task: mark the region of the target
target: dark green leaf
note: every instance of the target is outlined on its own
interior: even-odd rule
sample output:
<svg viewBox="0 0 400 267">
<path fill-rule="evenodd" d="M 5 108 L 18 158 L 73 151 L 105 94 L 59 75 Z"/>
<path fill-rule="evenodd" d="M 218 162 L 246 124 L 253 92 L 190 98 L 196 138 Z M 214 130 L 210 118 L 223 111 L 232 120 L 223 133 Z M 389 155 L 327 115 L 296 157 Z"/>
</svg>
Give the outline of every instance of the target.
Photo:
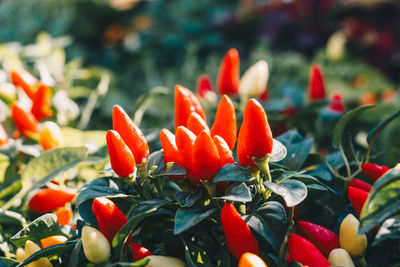
<svg viewBox="0 0 400 267">
<path fill-rule="evenodd" d="M 360 106 L 348 112 L 342 116 L 338 122 L 337 122 L 333 131 L 333 144 L 335 148 L 339 148 L 341 146 L 342 142 L 342 138 L 345 128 L 352 118 L 366 110 L 371 108 L 375 106 Z"/>
<path fill-rule="evenodd" d="M 291 207 L 298 205 L 300 203 L 306 198 L 307 194 L 307 188 L 303 182 L 296 180 L 292 179 L 288 179 L 279 184 L 270 182 L 264 182 L 265 185 L 276 194 L 280 195 L 284 200 L 286 204 L 286 206 Z"/>
<path fill-rule="evenodd" d="M 360 229 L 360 233 L 366 233 L 377 225 L 381 223 L 394 214 L 400 211 L 400 170 L 393 169 L 388 172 L 375 183 L 372 189 L 369 194 L 368 198 L 363 207 L 360 220 L 361 225 Z"/>
<path fill-rule="evenodd" d="M 324 164 L 325 162 L 325 157 L 323 155 L 316 153 L 310 153 L 307 158 L 306 160 L 303 164 L 301 168 L 304 168 L 315 165 Z"/>
<path fill-rule="evenodd" d="M 147 265 L 150 261 L 149 259 L 145 258 L 143 259 L 138 261 L 132 262 L 119 262 L 111 264 L 109 264 L 106 266 L 113 267 L 143 267 Z"/>
<path fill-rule="evenodd" d="M 369 144 L 373 143 L 376 138 L 383 129 L 391 122 L 397 118 L 400 114 L 400 110 L 398 110 L 386 118 L 378 124 L 371 130 L 369 132 L 367 136 L 367 143 Z"/>
<path fill-rule="evenodd" d="M 68 267 L 71 267 L 78 266 L 79 258 L 82 246 L 82 242 L 80 238 L 79 238 L 70 254 L 70 259 L 68 263 Z"/>
<path fill-rule="evenodd" d="M 179 208 L 176 213 L 175 216 L 175 220 L 174 233 L 175 235 L 179 234 L 196 225 L 202 221 L 203 220 L 207 218 L 213 213 L 217 210 L 215 208 L 204 211 L 200 210 L 196 207 L 192 207 L 190 208 Z"/>
<path fill-rule="evenodd" d="M 246 168 L 238 164 L 234 163 L 230 164 L 227 164 L 222 167 L 219 171 L 215 177 L 213 182 L 215 183 L 223 181 L 244 182 L 249 181 L 253 176 L 250 171 Z"/>
<path fill-rule="evenodd" d="M 73 249 L 75 246 L 75 242 L 67 242 L 67 243 L 56 245 L 51 246 L 40 250 L 24 260 L 25 261 L 16 266 L 21 267 L 26 265 L 39 259 L 44 257 L 48 257 L 56 255 L 61 256 L 61 255 L 70 254 Z"/>
<path fill-rule="evenodd" d="M 385 241 L 390 239 L 399 240 L 400 238 L 400 215 L 398 215 L 384 221 L 375 237 L 374 241 L 371 246 L 375 246 Z"/>
<path fill-rule="evenodd" d="M 295 176 L 295 179 L 299 180 L 306 184 L 307 187 L 310 188 L 318 190 L 328 190 L 333 193 L 336 194 L 336 193 L 337 192 L 327 185 L 321 182 L 316 178 L 310 175 L 306 174 L 300 174 Z"/>
<path fill-rule="evenodd" d="M 174 197 L 178 202 L 181 208 L 188 208 L 194 205 L 202 196 L 202 191 L 200 190 L 196 190 L 195 192 L 191 194 L 184 192 L 179 192 L 175 193 Z"/>
<path fill-rule="evenodd" d="M 312 148 L 314 142 L 312 138 L 308 139 L 303 138 L 298 132 L 294 130 L 290 130 L 276 138 L 278 140 L 285 146 L 287 151 L 287 155 L 279 164 L 283 165 L 291 170 L 299 170 L 302 166 L 306 160 Z"/>
<path fill-rule="evenodd" d="M 170 203 L 168 200 L 162 199 L 150 199 L 152 200 L 148 200 L 140 202 L 133 210 L 129 216 L 128 220 L 129 219 L 138 216 L 143 213 L 145 213 L 155 208 L 158 209 L 167 204 Z"/>
<path fill-rule="evenodd" d="M 18 262 L 10 258 L 2 257 L 0 257 L 0 262 L 2 265 L 0 266 L 9 267 L 13 267 L 19 264 L 18 263 Z"/>
<path fill-rule="evenodd" d="M 272 152 L 269 159 L 270 162 L 278 162 L 282 160 L 286 157 L 287 153 L 286 147 L 280 142 L 278 140 L 274 139 L 273 140 L 273 147 Z"/>
<path fill-rule="evenodd" d="M 26 222 L 25 218 L 20 214 L 16 212 L 7 210 L 4 210 L 0 209 L 0 225 L 11 224 L 13 224 L 24 225 Z"/>
<path fill-rule="evenodd" d="M 179 176 L 186 175 L 186 173 L 187 173 L 185 168 L 178 164 L 173 162 L 171 162 L 169 163 L 163 167 L 159 173 L 150 175 L 151 178 L 165 177 L 168 176 Z"/>
<path fill-rule="evenodd" d="M 286 213 L 284 208 L 279 202 L 273 201 L 268 201 L 261 206 L 254 214 L 248 216 L 247 224 L 251 227 L 250 228 L 256 232 L 268 242 L 274 249 L 277 254 L 281 244 L 284 238 L 286 232 L 286 228 L 287 220 Z"/>
<path fill-rule="evenodd" d="M 251 202 L 252 200 L 252 196 L 250 190 L 246 184 L 244 183 L 240 183 L 240 184 L 233 187 L 229 188 L 225 195 L 226 196 L 218 197 L 214 197 L 214 199 L 223 199 L 228 201 L 239 202 Z"/>
<path fill-rule="evenodd" d="M 155 166 L 158 168 L 156 169 L 160 168 L 160 166 L 164 165 L 163 150 L 159 150 L 150 154 L 148 158 L 147 165 L 147 171 L 149 171 Z M 157 173 L 157 172 L 158 171 L 154 172 Z"/>
<path fill-rule="evenodd" d="M 28 239 L 34 242 L 38 242 L 42 239 L 49 236 L 54 235 L 64 235 L 60 228 L 58 224 L 57 215 L 48 213 L 43 215 L 39 217 L 33 221 L 28 225 L 22 229 L 15 235 L 10 239 L 15 245 L 19 246 L 23 246 Z"/>
</svg>

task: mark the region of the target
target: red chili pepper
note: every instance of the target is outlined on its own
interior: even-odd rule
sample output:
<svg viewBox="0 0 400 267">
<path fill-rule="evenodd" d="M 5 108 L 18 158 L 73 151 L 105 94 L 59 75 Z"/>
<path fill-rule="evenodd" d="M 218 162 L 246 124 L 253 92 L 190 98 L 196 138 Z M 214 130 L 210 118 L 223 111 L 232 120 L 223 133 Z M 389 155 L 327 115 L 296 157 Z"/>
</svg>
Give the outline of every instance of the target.
<svg viewBox="0 0 400 267">
<path fill-rule="evenodd" d="M 338 94 L 336 94 L 332 96 L 332 100 L 330 105 L 328 107 L 332 110 L 342 113 L 345 111 L 345 107 L 344 106 L 340 95 Z"/>
<path fill-rule="evenodd" d="M 361 189 L 350 186 L 348 188 L 348 197 L 358 216 L 359 218 L 363 207 L 363 206 L 367 199 L 369 194 L 368 192 Z"/>
<path fill-rule="evenodd" d="M 148 249 L 136 243 L 132 242 L 131 244 L 130 251 L 132 256 L 134 260 L 134 261 L 138 261 L 145 258 L 146 257 L 150 255 L 154 255 Z"/>
<path fill-rule="evenodd" d="M 253 160 L 253 158 L 263 158 L 272 152 L 273 142 L 272 133 L 269 126 L 266 114 L 262 106 L 254 99 L 250 99 L 247 103 L 243 113 L 243 122 L 239 132 L 237 148 L 237 154 L 240 164 L 247 167 L 258 167 Z"/>
<path fill-rule="evenodd" d="M 220 162 L 220 158 L 218 152 L 218 150 L 211 137 L 210 134 L 203 130 L 196 139 L 194 143 L 193 150 L 192 164 L 193 164 L 193 175 L 188 177 L 192 184 L 199 184 L 201 180 L 212 181 L 218 172 L 221 167 Z"/>
<path fill-rule="evenodd" d="M 58 224 L 61 225 L 69 225 L 72 219 L 73 215 L 72 209 L 69 207 L 63 207 L 59 208 L 55 211 L 54 212 L 58 219 Z"/>
<path fill-rule="evenodd" d="M 33 103 L 31 109 L 32 114 L 33 114 L 38 121 L 40 121 L 45 118 L 51 117 L 53 113 L 51 109 L 50 92 L 50 87 L 46 85 L 42 84 L 40 84 L 34 96 L 33 97 Z"/>
<path fill-rule="evenodd" d="M 288 247 L 291 259 L 300 263 L 304 265 L 308 265 L 310 267 L 329 267 L 330 265 L 328 261 L 320 251 L 311 242 L 304 238 L 296 234 L 292 233 L 289 236 Z"/>
<path fill-rule="evenodd" d="M 230 203 L 226 203 L 223 208 L 221 214 L 221 221 L 227 246 L 231 254 L 238 260 L 242 254 L 246 252 L 250 252 L 259 255 L 259 249 L 257 241 L 253 235 L 248 225 L 242 218 L 234 206 Z"/>
<path fill-rule="evenodd" d="M 239 54 L 237 50 L 233 48 L 230 48 L 224 57 L 219 68 L 217 79 L 217 89 L 219 94 L 221 95 L 225 94 L 230 95 L 238 95 L 239 80 L 240 76 L 239 71 L 239 65 L 240 63 Z"/>
<path fill-rule="evenodd" d="M 164 157 L 164 162 L 165 164 L 169 162 L 178 162 L 178 149 L 175 140 L 175 135 L 172 133 L 167 129 L 162 129 L 160 133 L 160 140 L 163 151 Z"/>
<path fill-rule="evenodd" d="M 0 123 L 0 147 L 1 147 L 8 144 L 8 136 L 3 126 Z"/>
<path fill-rule="evenodd" d="M 175 115 L 174 120 L 175 130 L 180 126 L 186 126 L 187 121 L 191 113 L 194 112 L 198 113 L 205 121 L 206 119 L 205 112 L 198 101 L 196 97 L 191 91 L 184 87 L 180 85 L 176 85 L 175 90 L 175 96 L 174 100 L 175 106 Z"/>
<path fill-rule="evenodd" d="M 381 166 L 377 164 L 371 163 L 366 163 L 361 165 L 362 170 L 365 176 L 369 179 L 374 183 L 382 176 L 388 171 L 391 169 L 385 166 Z"/>
<path fill-rule="evenodd" d="M 268 99 L 269 101 L 269 91 L 267 87 L 266 90 L 260 95 L 259 99 L 263 102 L 267 101 Z"/>
<path fill-rule="evenodd" d="M 178 164 L 179 164 L 185 168 L 187 172 L 187 176 L 189 177 L 193 175 L 193 164 L 192 160 L 193 154 L 193 149 L 196 138 L 195 134 L 193 134 L 190 130 L 183 126 L 179 126 L 176 131 L 175 139 L 178 150 Z"/>
<path fill-rule="evenodd" d="M 113 122 L 113 130 L 117 131 L 123 139 L 124 143 L 128 146 L 134 157 L 136 163 L 140 165 L 148 158 L 149 154 L 149 147 L 147 141 L 145 137 L 141 131 L 132 121 L 126 112 L 119 105 L 115 105 L 113 108 L 112 118 Z"/>
<path fill-rule="evenodd" d="M 106 237 L 110 244 L 111 244 L 114 237 L 122 227 L 124 225 L 127 223 L 127 219 L 125 216 L 114 203 L 114 202 L 104 197 L 97 197 L 93 199 L 92 210 L 97 219 L 101 233 Z M 130 243 L 130 239 L 129 241 L 128 244 Z"/>
<path fill-rule="evenodd" d="M 215 144 L 218 150 L 218 152 L 220 159 L 221 167 L 229 163 L 234 163 L 234 160 L 232 152 L 229 147 L 225 140 L 221 137 L 217 135 L 213 136 L 213 141 Z"/>
<path fill-rule="evenodd" d="M 201 96 L 203 98 L 205 97 L 207 93 L 212 91 L 211 78 L 207 75 L 201 75 L 198 77 L 196 89 L 197 94 Z"/>
<path fill-rule="evenodd" d="M 326 97 L 325 88 L 323 77 L 320 66 L 317 64 L 312 64 L 310 71 L 309 82 L 309 88 L 308 95 L 309 93 L 309 98 L 311 101 L 315 101 L 324 99 Z"/>
<path fill-rule="evenodd" d="M 198 113 L 194 112 L 193 111 L 190 115 L 186 124 L 187 125 L 186 127 L 193 132 L 196 136 L 198 135 L 204 130 L 208 132 L 210 132 L 210 130 L 207 124 Z"/>
<path fill-rule="evenodd" d="M 340 247 L 339 242 L 339 237 L 328 229 L 319 225 L 310 222 L 302 221 L 298 221 L 297 226 L 300 234 L 312 243 L 323 253 L 325 257 L 329 257 L 329 253 L 334 249 Z"/>
<path fill-rule="evenodd" d="M 26 70 L 20 69 L 18 70 L 12 70 L 10 73 L 11 80 L 14 85 L 22 88 L 28 97 L 33 101 L 34 97 L 36 91 L 33 86 L 37 83 L 37 79 L 28 72 Z"/>
<path fill-rule="evenodd" d="M 12 116 L 17 128 L 21 134 L 25 137 L 30 138 L 34 138 L 38 136 L 39 132 L 39 123 L 30 111 L 26 111 L 20 106 L 18 102 L 13 102 L 11 109 L 12 111 Z"/>
<path fill-rule="evenodd" d="M 116 174 L 122 177 L 126 177 L 135 172 L 135 159 L 130 149 L 124 142 L 118 132 L 113 130 L 109 130 L 106 135 L 107 146 L 110 158 L 111 164 L 112 169 L 114 170 Z"/>
<path fill-rule="evenodd" d="M 372 188 L 372 186 L 365 182 L 358 179 L 352 179 L 349 184 L 349 186 L 350 186 L 361 189 L 367 192 L 370 192 Z"/>
<path fill-rule="evenodd" d="M 35 194 L 29 201 L 28 205 L 31 211 L 37 213 L 45 213 L 50 212 L 58 208 L 63 206 L 67 203 L 71 202 L 75 195 L 75 194 L 60 189 L 47 188 L 43 189 L 39 189 Z"/>
<path fill-rule="evenodd" d="M 215 118 L 214 123 L 211 129 L 211 135 L 213 136 L 218 135 L 224 139 L 227 143 L 232 151 L 233 147 L 234 148 L 237 136 L 237 128 L 236 115 L 235 108 L 231 100 L 228 96 L 224 95 L 219 102 Z"/>
</svg>

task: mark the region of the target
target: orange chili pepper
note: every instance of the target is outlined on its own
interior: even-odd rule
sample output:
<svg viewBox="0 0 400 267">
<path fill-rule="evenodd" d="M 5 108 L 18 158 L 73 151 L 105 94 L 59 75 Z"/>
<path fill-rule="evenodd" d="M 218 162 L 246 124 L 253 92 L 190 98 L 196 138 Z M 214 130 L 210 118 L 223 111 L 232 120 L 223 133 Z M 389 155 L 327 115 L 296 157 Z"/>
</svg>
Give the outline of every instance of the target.
<svg viewBox="0 0 400 267">
<path fill-rule="evenodd" d="M 31 109 L 32 114 L 33 114 L 38 121 L 40 121 L 45 118 L 51 117 L 53 113 L 53 112 L 50 107 L 51 107 L 50 94 L 50 87 L 46 85 L 42 84 L 40 84 L 34 96 L 33 97 L 33 103 Z"/>
<path fill-rule="evenodd" d="M 73 216 L 73 212 L 71 208 L 69 207 L 61 207 L 56 210 L 56 211 L 52 212 L 57 216 L 58 220 L 58 224 L 61 225 L 69 225 L 71 221 Z"/>
<path fill-rule="evenodd" d="M 190 176 L 189 175 L 189 179 L 193 185 L 199 184 L 201 180 L 212 181 L 218 172 L 221 167 L 219 153 L 218 155 L 218 150 L 211 137 L 209 133 L 203 130 L 196 139 L 194 143 L 193 150 L 192 165 L 193 163 L 193 171 L 194 175 Z"/>
<path fill-rule="evenodd" d="M 37 79 L 24 69 L 20 69 L 18 70 L 11 70 L 10 75 L 12 83 L 16 86 L 22 88 L 28 97 L 33 101 L 34 97 L 36 91 L 33 86 L 37 83 Z"/>
<path fill-rule="evenodd" d="M 210 130 L 207 124 L 198 113 L 194 112 L 193 111 L 190 115 L 186 124 L 188 129 L 192 131 L 196 136 L 198 135 L 204 130 L 208 132 L 210 132 Z"/>
<path fill-rule="evenodd" d="M 231 100 L 228 96 L 224 95 L 219 102 L 214 123 L 211 129 L 211 135 L 213 136 L 218 135 L 224 139 L 227 143 L 232 151 L 233 147 L 234 148 L 237 136 L 237 128 L 236 115 L 235 108 Z"/>
<path fill-rule="evenodd" d="M 12 116 L 17 128 L 21 134 L 25 137 L 30 138 L 34 138 L 38 136 L 39 132 L 39 123 L 30 111 L 26 111 L 22 108 L 18 102 L 13 102 L 11 109 L 12 111 Z"/>
<path fill-rule="evenodd" d="M 42 248 L 46 248 L 51 246 L 65 243 L 68 239 L 67 237 L 60 235 L 55 235 L 45 238 L 41 239 L 40 241 Z"/>
<path fill-rule="evenodd" d="M 326 96 L 324 81 L 321 69 L 319 65 L 317 64 L 312 64 L 310 69 L 309 82 L 308 94 L 311 101 L 315 101 L 324 99 Z"/>
<path fill-rule="evenodd" d="M 28 205 L 31 211 L 39 214 L 44 213 L 50 212 L 58 208 L 63 206 L 67 203 L 71 202 L 75 196 L 75 193 L 71 193 L 67 191 L 59 189 L 47 188 L 39 189 L 33 197 L 29 201 Z"/>
<path fill-rule="evenodd" d="M 192 163 L 193 149 L 196 138 L 195 134 L 193 134 L 190 130 L 183 126 L 179 126 L 176 131 L 175 139 L 178 150 L 178 163 L 186 169 L 188 176 L 189 177 L 193 175 L 193 165 Z"/>
<path fill-rule="evenodd" d="M 164 162 L 165 164 L 169 162 L 178 162 L 178 149 L 175 140 L 175 135 L 172 133 L 167 129 L 162 129 L 160 133 L 160 140 L 164 155 Z"/>
<path fill-rule="evenodd" d="M 63 137 L 60 129 L 57 124 L 51 121 L 47 121 L 42 125 L 42 129 L 40 130 L 39 143 L 45 152 L 46 151 L 51 150 L 59 147 L 62 146 L 63 142 Z"/>
<path fill-rule="evenodd" d="M 239 68 L 240 60 L 238 51 L 234 48 L 230 48 L 224 57 L 219 68 L 217 79 L 217 90 L 219 94 L 236 95 L 238 94 L 239 82 L 240 75 L 239 72 Z"/>
<path fill-rule="evenodd" d="M 118 132 L 113 130 L 109 130 L 106 135 L 107 146 L 110 158 L 111 164 L 112 169 L 114 170 L 116 174 L 122 177 L 126 177 L 134 173 L 135 169 L 135 159 L 130 149 L 124 142 Z"/>
<path fill-rule="evenodd" d="M 145 137 L 141 131 L 132 121 L 126 112 L 119 105 L 115 105 L 113 108 L 112 118 L 113 122 L 113 130 L 117 131 L 120 135 L 124 142 L 129 148 L 133 155 L 137 164 L 141 164 L 146 161 L 149 155 L 149 147 L 147 141 Z"/>
<path fill-rule="evenodd" d="M 213 141 L 215 144 L 218 150 L 218 154 L 219 154 L 221 167 L 229 163 L 234 163 L 234 159 L 232 153 L 232 152 L 229 147 L 225 140 L 221 137 L 217 135 L 216 135 L 214 136 L 213 137 Z"/>
<path fill-rule="evenodd" d="M 205 112 L 198 101 L 196 97 L 191 91 L 184 87 L 180 85 L 175 85 L 175 96 L 174 100 L 175 106 L 175 114 L 174 121 L 175 131 L 180 126 L 186 126 L 187 121 L 191 113 L 194 112 L 198 113 L 202 118 L 204 120 L 206 120 Z"/>
</svg>

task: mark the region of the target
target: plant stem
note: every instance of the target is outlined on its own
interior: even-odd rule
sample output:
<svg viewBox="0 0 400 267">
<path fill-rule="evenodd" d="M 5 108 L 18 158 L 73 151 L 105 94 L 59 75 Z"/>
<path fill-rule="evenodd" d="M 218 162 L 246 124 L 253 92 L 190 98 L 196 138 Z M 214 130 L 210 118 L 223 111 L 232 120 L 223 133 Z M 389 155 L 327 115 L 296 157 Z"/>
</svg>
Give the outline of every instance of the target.
<svg viewBox="0 0 400 267">
<path fill-rule="evenodd" d="M 286 248 L 289 236 L 293 228 L 294 224 L 293 218 L 294 212 L 294 207 L 292 207 L 289 214 L 290 222 L 290 223 L 286 231 L 286 233 L 283 241 L 280 248 L 279 253 L 278 263 L 277 266 L 283 266 L 285 255 Z"/>
</svg>

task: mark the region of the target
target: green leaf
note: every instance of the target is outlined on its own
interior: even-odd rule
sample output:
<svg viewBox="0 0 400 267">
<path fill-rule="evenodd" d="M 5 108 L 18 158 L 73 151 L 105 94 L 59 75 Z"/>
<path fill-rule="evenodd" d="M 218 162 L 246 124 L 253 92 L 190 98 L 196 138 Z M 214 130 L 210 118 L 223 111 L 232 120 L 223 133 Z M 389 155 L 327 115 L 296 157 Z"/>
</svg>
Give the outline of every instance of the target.
<svg viewBox="0 0 400 267">
<path fill-rule="evenodd" d="M 2 265 L 0 266 L 4 267 L 2 266 L 9 267 L 13 267 L 19 264 L 18 263 L 18 262 L 10 258 L 4 257 L 0 257 L 0 262 Z"/>
<path fill-rule="evenodd" d="M 109 267 L 143 267 L 147 265 L 150 261 L 149 259 L 145 258 L 143 259 L 138 261 L 132 262 L 119 262 L 106 265 Z"/>
<path fill-rule="evenodd" d="M 67 242 L 67 243 L 55 245 L 42 249 L 33 254 L 22 262 L 16 267 L 21 267 L 26 265 L 39 259 L 44 257 L 48 257 L 56 255 L 59 256 L 67 254 L 70 254 L 73 249 L 75 246 L 75 242 Z"/>
<path fill-rule="evenodd" d="M 400 115 L 400 110 L 398 110 L 386 118 L 378 124 L 371 130 L 369 132 L 367 136 L 367 142 L 370 146 L 371 145 L 379 134 L 383 129 Z"/>
<path fill-rule="evenodd" d="M 0 225 L 13 224 L 23 225 L 26 224 L 26 221 L 24 217 L 19 213 L 13 211 L 5 210 L 0 209 Z"/>
<path fill-rule="evenodd" d="M 115 255 L 118 255 L 118 259 L 122 259 L 123 247 L 130 234 L 133 230 L 141 221 L 147 217 L 153 215 L 157 210 L 158 212 L 158 208 L 153 208 L 128 220 L 128 221 L 118 232 L 114 237 L 112 241 L 113 252 L 114 251 L 115 251 Z"/>
<path fill-rule="evenodd" d="M 286 147 L 280 142 L 276 139 L 273 139 L 273 147 L 272 152 L 269 159 L 270 162 L 278 162 L 282 160 L 286 157 L 287 153 Z"/>
<path fill-rule="evenodd" d="M 285 236 L 286 230 L 287 219 L 285 210 L 283 206 L 278 202 L 274 201 L 268 201 L 261 206 L 255 213 L 248 216 L 247 224 L 251 227 L 250 228 L 259 234 L 274 249 L 277 254 Z"/>
<path fill-rule="evenodd" d="M 240 184 L 233 187 L 229 188 L 225 195 L 226 196 L 218 197 L 214 197 L 214 199 L 223 199 L 228 201 L 239 202 L 251 202 L 252 200 L 252 196 L 250 190 L 246 184 L 244 183 L 240 183 Z"/>
<path fill-rule="evenodd" d="M 165 199 L 152 199 L 150 200 L 142 201 L 137 205 L 129 216 L 129 218 L 132 218 L 138 216 L 143 213 L 145 213 L 152 210 L 153 209 L 158 209 L 167 204 L 171 202 Z"/>
<path fill-rule="evenodd" d="M 361 213 L 360 220 L 361 226 L 359 232 L 362 233 L 366 233 L 377 225 L 381 223 L 396 213 L 400 211 L 400 170 L 392 169 L 379 179 L 374 185 L 372 189 L 369 194 L 368 198 L 364 205 Z"/>
<path fill-rule="evenodd" d="M 157 168 L 157 169 L 155 173 L 158 173 L 158 169 L 162 167 L 164 165 L 163 150 L 161 149 L 150 154 L 148 158 L 147 165 L 147 171 L 150 171 L 155 165 Z"/>
<path fill-rule="evenodd" d="M 336 124 L 334 129 L 333 132 L 333 144 L 335 148 L 339 148 L 341 146 L 342 142 L 342 138 L 345 128 L 352 118 L 366 110 L 371 108 L 375 106 L 371 105 L 369 106 L 361 106 L 354 109 L 348 112 L 342 116 Z"/>
<path fill-rule="evenodd" d="M 38 243 L 42 239 L 52 235 L 64 235 L 60 228 L 58 224 L 57 215 L 49 213 L 43 215 L 39 217 L 33 221 L 28 225 L 22 229 L 10 239 L 15 245 L 20 246 L 24 245 L 26 240 L 30 240 Z"/>
<path fill-rule="evenodd" d="M 191 194 L 184 192 L 178 192 L 174 194 L 174 199 L 179 202 L 180 207 L 184 208 L 188 208 L 194 205 L 202 196 L 202 191 L 200 190 L 196 190 L 195 192 Z"/>
<path fill-rule="evenodd" d="M 279 163 L 291 170 L 299 170 L 302 166 L 306 160 L 312 148 L 314 140 L 312 138 L 308 139 L 303 138 L 296 130 L 291 130 L 277 137 L 277 141 L 278 140 L 283 143 L 286 148 L 287 152 L 287 156 Z"/>
<path fill-rule="evenodd" d="M 70 254 L 69 262 L 68 263 L 68 267 L 71 267 L 78 266 L 79 258 L 80 253 L 82 248 L 82 242 L 80 238 L 79 238 L 76 243 L 73 249 Z"/>
<path fill-rule="evenodd" d="M 190 208 L 179 208 L 176 213 L 175 216 L 175 220 L 174 233 L 175 235 L 179 234 L 196 225 L 202 221 L 203 220 L 207 218 L 217 210 L 214 208 L 204 211 L 201 210 L 196 207 L 192 207 Z"/>
<path fill-rule="evenodd" d="M 151 178 L 165 177 L 168 176 L 181 176 L 186 175 L 187 172 L 185 168 L 177 163 L 171 162 L 166 165 L 164 165 L 164 166 L 159 173 L 155 175 L 151 175 Z"/>
<path fill-rule="evenodd" d="M 219 171 L 215 177 L 213 181 L 215 183 L 223 181 L 244 182 L 249 181 L 253 176 L 250 171 L 246 168 L 239 164 L 233 163 L 229 164 L 227 164 L 222 167 Z"/>
<path fill-rule="evenodd" d="M 307 194 L 307 189 L 306 185 L 302 182 L 297 180 L 292 179 L 288 179 L 280 183 L 264 182 L 265 186 L 269 188 L 270 190 L 276 194 L 280 195 L 284 200 L 286 204 L 286 206 L 291 207 L 298 205 L 300 203 L 306 198 Z"/>
<path fill-rule="evenodd" d="M 306 174 L 300 174 L 295 176 L 295 179 L 301 181 L 306 184 L 307 187 L 310 188 L 317 190 L 328 190 L 333 193 L 336 194 L 337 192 L 327 185 L 323 183 L 313 176 Z"/>
<path fill-rule="evenodd" d="M 374 242 L 373 240 L 372 246 L 375 246 L 387 240 L 393 240 L 400 239 L 400 215 L 398 215 L 391 218 L 387 219 L 384 221 L 375 237 Z"/>
</svg>

